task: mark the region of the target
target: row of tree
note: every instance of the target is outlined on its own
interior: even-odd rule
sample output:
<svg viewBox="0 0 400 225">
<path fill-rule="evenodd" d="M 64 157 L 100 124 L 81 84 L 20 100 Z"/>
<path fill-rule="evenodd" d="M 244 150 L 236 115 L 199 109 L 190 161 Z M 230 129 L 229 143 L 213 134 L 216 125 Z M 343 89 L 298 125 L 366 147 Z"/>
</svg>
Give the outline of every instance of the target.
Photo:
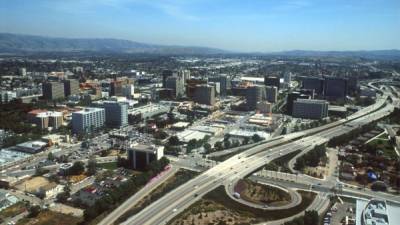
<svg viewBox="0 0 400 225">
<path fill-rule="evenodd" d="M 314 210 L 310 211 L 306 211 L 304 216 L 298 217 L 289 222 L 285 222 L 284 225 L 319 225 L 319 219 L 318 212 Z"/>
<path fill-rule="evenodd" d="M 370 131 L 376 127 L 376 122 L 374 122 L 362 126 L 351 131 L 347 133 L 333 138 L 328 142 L 328 146 L 333 147 L 340 145 L 344 145 L 343 144 L 348 142 L 353 139 L 354 139 L 361 134 L 366 132 Z"/>
<path fill-rule="evenodd" d="M 323 158 L 326 158 L 326 149 L 325 145 L 318 145 L 314 147 L 314 149 L 301 156 L 297 158 L 294 167 L 295 169 L 301 171 L 307 166 L 313 167 L 317 167 Z"/>
</svg>

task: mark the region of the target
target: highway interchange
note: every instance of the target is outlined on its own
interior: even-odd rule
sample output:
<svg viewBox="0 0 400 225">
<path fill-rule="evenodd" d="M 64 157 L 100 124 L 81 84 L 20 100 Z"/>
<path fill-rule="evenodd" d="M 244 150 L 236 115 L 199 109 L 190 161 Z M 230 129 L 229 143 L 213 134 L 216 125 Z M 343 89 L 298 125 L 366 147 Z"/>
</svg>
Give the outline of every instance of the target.
<svg viewBox="0 0 400 225">
<path fill-rule="evenodd" d="M 175 189 L 127 220 L 122 224 L 150 224 L 165 224 L 174 217 L 199 199 L 204 195 L 221 185 L 229 186 L 235 184 L 240 179 L 252 173 L 274 159 L 298 150 L 304 150 L 316 145 L 325 143 L 333 137 L 341 135 L 357 128 L 365 124 L 375 121 L 388 115 L 393 111 L 394 106 L 387 101 L 388 94 L 386 92 L 374 105 L 367 107 L 361 110 L 345 119 L 341 120 L 316 128 L 301 132 L 294 133 L 282 136 L 271 141 L 261 144 L 234 156 L 222 162 L 206 171 L 195 178 Z M 381 196 L 387 199 L 391 198 L 387 196 Z"/>
</svg>

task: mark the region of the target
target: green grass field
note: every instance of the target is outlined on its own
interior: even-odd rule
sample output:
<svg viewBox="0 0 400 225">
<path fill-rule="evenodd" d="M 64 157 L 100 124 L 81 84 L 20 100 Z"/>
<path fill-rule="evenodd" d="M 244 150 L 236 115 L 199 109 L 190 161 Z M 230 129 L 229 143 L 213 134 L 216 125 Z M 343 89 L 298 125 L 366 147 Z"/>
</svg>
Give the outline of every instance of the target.
<svg viewBox="0 0 400 225">
<path fill-rule="evenodd" d="M 101 168 L 109 170 L 114 170 L 118 168 L 117 165 L 117 163 L 115 162 L 108 162 L 106 163 L 99 163 L 96 165 L 100 168 Z"/>
</svg>

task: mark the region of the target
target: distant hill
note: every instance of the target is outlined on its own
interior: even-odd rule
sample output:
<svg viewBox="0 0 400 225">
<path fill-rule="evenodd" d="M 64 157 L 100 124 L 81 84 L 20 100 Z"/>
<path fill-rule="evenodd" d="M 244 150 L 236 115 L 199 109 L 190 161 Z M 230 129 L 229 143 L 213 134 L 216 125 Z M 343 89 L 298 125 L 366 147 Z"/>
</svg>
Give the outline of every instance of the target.
<svg viewBox="0 0 400 225">
<path fill-rule="evenodd" d="M 365 51 L 314 51 L 298 50 L 267 53 L 248 53 L 232 52 L 214 48 L 190 46 L 162 45 L 149 44 L 120 39 L 80 38 L 63 38 L 5 33 L 0 33 L 0 54 L 15 53 L 49 53 L 58 52 L 67 53 L 88 52 L 117 53 L 136 53 L 157 54 L 196 55 L 219 54 L 271 55 L 276 56 L 301 57 L 354 57 L 376 59 L 400 59 L 400 50 L 387 50 Z"/>
<path fill-rule="evenodd" d="M 272 53 L 267 54 L 270 55 L 279 55 L 283 56 L 304 57 L 350 57 L 369 58 L 374 59 L 372 58 L 381 59 L 400 59 L 400 50 L 394 50 L 381 50 L 359 51 L 313 51 L 299 50 L 287 51 Z"/>
<path fill-rule="evenodd" d="M 187 46 L 178 46 L 156 45 L 136 42 L 127 40 L 115 39 L 80 38 L 63 38 L 49 37 L 30 35 L 11 34 L 9 33 L 0 33 L 0 53 L 24 53 L 47 52 L 104 52 L 127 53 L 141 53 L 164 54 L 217 54 L 226 53 L 227 51 L 212 48 Z"/>
</svg>

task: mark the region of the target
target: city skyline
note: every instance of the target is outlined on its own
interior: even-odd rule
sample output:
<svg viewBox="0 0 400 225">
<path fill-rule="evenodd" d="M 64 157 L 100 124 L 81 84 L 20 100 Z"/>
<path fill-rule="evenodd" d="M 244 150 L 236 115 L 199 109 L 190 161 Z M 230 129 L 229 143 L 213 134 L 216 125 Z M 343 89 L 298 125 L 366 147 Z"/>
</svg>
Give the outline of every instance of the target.
<svg viewBox="0 0 400 225">
<path fill-rule="evenodd" d="M 400 2 L 396 1 L 346 1 L 324 2 L 312 0 L 267 1 L 254 1 L 250 4 L 237 1 L 200 1 L 194 0 L 186 1 L 174 0 L 162 1 L 122 0 L 103 0 L 99 1 L 73 0 L 68 2 L 43 0 L 32 2 L 17 1 L 0 1 L 0 32 L 27 34 L 55 37 L 78 38 L 113 38 L 130 40 L 145 43 L 167 45 L 202 46 L 240 52 L 269 52 L 293 50 L 335 50 L 339 51 L 360 50 L 400 49 L 400 42 L 397 38 L 400 34 Z"/>
</svg>

